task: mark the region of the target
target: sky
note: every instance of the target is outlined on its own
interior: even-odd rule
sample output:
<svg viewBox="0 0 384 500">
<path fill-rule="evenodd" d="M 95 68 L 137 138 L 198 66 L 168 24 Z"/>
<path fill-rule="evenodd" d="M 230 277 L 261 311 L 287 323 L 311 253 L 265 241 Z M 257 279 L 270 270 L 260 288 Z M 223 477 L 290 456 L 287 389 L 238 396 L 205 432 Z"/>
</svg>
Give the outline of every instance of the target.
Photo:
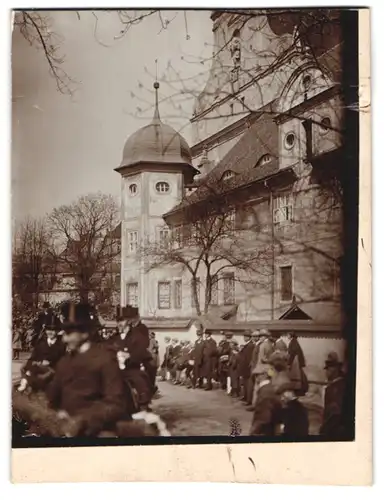
<svg viewBox="0 0 384 500">
<path fill-rule="evenodd" d="M 120 176 L 113 170 L 119 165 L 125 140 L 139 128 L 147 124 L 153 114 L 154 97 L 153 90 L 157 62 L 160 85 L 160 114 L 163 120 L 180 131 L 191 145 L 191 131 L 188 123 L 192 114 L 194 99 L 176 95 L 182 83 L 195 92 L 202 88 L 208 76 L 212 46 L 212 24 L 209 11 L 189 11 L 185 16 L 183 11 L 165 11 L 162 16 L 170 21 L 165 31 L 158 16 L 149 17 L 130 29 L 122 38 L 116 39 L 122 28 L 116 12 L 97 12 L 97 18 L 89 11 L 80 11 L 80 20 L 74 11 L 49 12 L 53 22 L 53 29 L 61 38 L 60 51 L 65 57 L 63 67 L 74 81 L 72 97 L 58 92 L 54 79 L 50 77 L 48 66 L 42 51 L 30 46 L 17 30 L 13 32 L 12 51 L 12 219 L 20 219 L 28 215 L 38 217 L 63 204 L 71 203 L 80 195 L 99 191 L 120 196 Z"/>
</svg>

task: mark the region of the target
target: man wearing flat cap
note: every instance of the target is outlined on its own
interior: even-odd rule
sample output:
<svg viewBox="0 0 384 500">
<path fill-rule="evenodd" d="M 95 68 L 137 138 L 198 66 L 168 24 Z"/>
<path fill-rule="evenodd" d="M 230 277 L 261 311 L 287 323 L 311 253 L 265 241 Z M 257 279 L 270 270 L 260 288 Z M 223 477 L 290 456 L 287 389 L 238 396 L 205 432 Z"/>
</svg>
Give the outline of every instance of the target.
<svg viewBox="0 0 384 500">
<path fill-rule="evenodd" d="M 324 396 L 324 404 L 323 419 L 320 431 L 320 434 L 327 439 L 340 439 L 345 435 L 346 427 L 344 422 L 345 416 L 344 408 L 345 386 L 345 378 L 342 369 L 342 364 L 336 352 L 329 353 L 325 362 L 324 368 L 328 382 Z"/>
<path fill-rule="evenodd" d="M 63 422 L 66 437 L 85 436 L 97 436 L 103 431 L 114 429 L 117 421 L 124 417 L 126 410 L 125 402 L 124 383 L 115 357 L 105 347 L 94 343 L 93 338 L 97 333 L 98 324 L 94 317 L 88 304 L 69 302 L 63 305 L 61 318 L 63 331 L 63 340 L 70 350 L 58 362 L 53 380 L 47 391 L 48 399 L 51 407 L 58 411 L 58 416 Z"/>
</svg>

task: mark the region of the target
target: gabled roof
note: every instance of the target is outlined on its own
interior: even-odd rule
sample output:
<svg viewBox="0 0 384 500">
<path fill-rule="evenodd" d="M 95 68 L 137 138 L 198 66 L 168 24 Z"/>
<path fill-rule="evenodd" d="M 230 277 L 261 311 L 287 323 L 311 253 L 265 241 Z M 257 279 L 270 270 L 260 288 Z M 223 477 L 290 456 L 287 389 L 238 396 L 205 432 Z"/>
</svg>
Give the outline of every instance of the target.
<svg viewBox="0 0 384 500">
<path fill-rule="evenodd" d="M 278 319 L 283 320 L 312 320 L 312 318 L 307 314 L 296 304 L 294 304 Z"/>
<path fill-rule="evenodd" d="M 211 196 L 223 194 L 250 183 L 264 178 L 277 173 L 279 169 L 278 150 L 278 127 L 270 113 L 263 113 L 243 136 L 207 176 L 200 181 L 196 190 L 165 215 L 165 217 L 176 212 L 210 197 Z M 256 166 L 261 157 L 267 154 L 272 155 L 272 161 L 267 163 Z M 231 171 L 235 173 L 234 177 L 222 182 L 222 176 L 227 171 Z"/>
</svg>

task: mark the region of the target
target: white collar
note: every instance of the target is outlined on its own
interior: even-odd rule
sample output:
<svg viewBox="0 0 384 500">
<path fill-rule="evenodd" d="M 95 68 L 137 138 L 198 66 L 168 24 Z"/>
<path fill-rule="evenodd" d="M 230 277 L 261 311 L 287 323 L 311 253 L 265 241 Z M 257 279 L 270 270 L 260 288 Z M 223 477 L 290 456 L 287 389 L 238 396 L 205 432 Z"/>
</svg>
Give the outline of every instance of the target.
<svg viewBox="0 0 384 500">
<path fill-rule="evenodd" d="M 91 347 L 91 343 L 88 341 L 87 341 L 81 345 L 78 350 L 79 353 L 83 353 L 87 352 L 90 348 Z"/>
<path fill-rule="evenodd" d="M 47 342 L 49 346 L 51 346 L 55 344 L 57 340 L 57 338 L 51 339 L 47 338 Z"/>
<path fill-rule="evenodd" d="M 271 381 L 267 379 L 265 380 L 264 380 L 260 382 L 258 387 L 260 388 L 267 385 L 271 383 Z"/>
</svg>

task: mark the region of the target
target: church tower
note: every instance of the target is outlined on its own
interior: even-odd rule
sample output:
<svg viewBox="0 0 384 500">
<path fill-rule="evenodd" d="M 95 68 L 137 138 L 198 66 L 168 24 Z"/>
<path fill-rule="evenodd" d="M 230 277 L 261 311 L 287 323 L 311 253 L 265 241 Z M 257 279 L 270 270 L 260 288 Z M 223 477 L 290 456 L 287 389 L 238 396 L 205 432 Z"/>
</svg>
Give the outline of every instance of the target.
<svg viewBox="0 0 384 500">
<path fill-rule="evenodd" d="M 142 317 L 158 316 L 158 287 L 159 277 L 155 271 L 146 272 L 146 262 L 140 249 L 148 242 L 159 242 L 167 236 L 168 229 L 165 225 L 162 215 L 181 202 L 186 184 L 190 184 L 197 172 L 192 165 L 191 151 L 185 139 L 171 127 L 161 121 L 158 102 L 159 83 L 155 81 L 155 109 L 152 121 L 129 137 L 124 146 L 121 164 L 116 170 L 121 176 L 121 305 L 129 304 L 138 307 Z"/>
</svg>

